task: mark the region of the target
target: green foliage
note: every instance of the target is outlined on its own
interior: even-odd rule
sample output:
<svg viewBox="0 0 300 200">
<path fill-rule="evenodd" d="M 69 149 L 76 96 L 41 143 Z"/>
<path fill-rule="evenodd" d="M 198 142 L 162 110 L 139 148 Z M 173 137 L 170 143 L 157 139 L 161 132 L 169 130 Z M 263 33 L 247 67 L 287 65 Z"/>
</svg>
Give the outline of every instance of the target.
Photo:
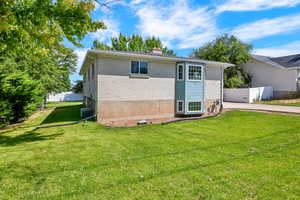
<svg viewBox="0 0 300 200">
<path fill-rule="evenodd" d="M 72 49 L 66 47 L 61 43 L 66 39 L 77 46 L 81 46 L 79 42 L 87 33 L 92 32 L 105 27 L 103 22 L 93 21 L 90 15 L 95 6 L 93 0 L 59 0 L 55 1 L 49 0 L 1 0 L 0 5 L 0 72 L 4 73 L 25 72 L 29 74 L 33 79 L 38 80 L 42 83 L 47 93 L 54 92 L 58 92 L 70 89 L 70 85 L 69 74 L 75 71 L 76 63 L 77 58 Z"/>
<path fill-rule="evenodd" d="M 37 95 L 39 94 L 42 99 L 48 93 L 65 91 L 71 89 L 69 75 L 75 70 L 77 58 L 72 49 L 66 47 L 62 44 L 66 40 L 77 46 L 81 46 L 80 41 L 87 33 L 96 31 L 105 28 L 104 22 L 98 21 L 93 21 L 90 14 L 95 7 L 95 0 L 0 0 L 0 68 L 1 80 L 4 85 L 1 85 L 1 91 L 7 98 L 1 95 L 0 106 L 0 123 L 6 123 L 19 121 L 23 119 L 36 108 Z"/>
<path fill-rule="evenodd" d="M 73 92 L 78 93 L 82 93 L 83 91 L 83 81 L 82 80 L 78 80 L 74 83 L 76 84 L 72 87 Z"/>
<path fill-rule="evenodd" d="M 126 36 L 122 34 L 118 34 L 120 36 L 111 38 L 111 47 L 106 44 L 101 42 L 97 40 L 94 41 L 93 44 L 92 48 L 96 49 L 109 50 L 127 51 L 140 52 L 149 52 L 154 48 L 158 48 L 162 49 L 164 55 L 176 55 L 174 51 L 169 49 L 166 46 L 165 48 L 159 38 L 153 37 L 143 39 L 142 36 L 134 34 L 135 35 L 130 36 Z"/>
<path fill-rule="evenodd" d="M 112 48 L 106 44 L 99 41 L 98 40 L 94 40 L 92 46 L 92 48 L 96 49 L 107 50 L 112 50 Z"/>
<path fill-rule="evenodd" d="M 251 57 L 250 53 L 252 46 L 248 44 L 241 41 L 234 36 L 225 35 L 220 37 L 198 49 L 197 49 L 192 52 L 192 56 L 197 57 L 202 59 L 218 61 L 231 63 L 236 65 L 236 66 L 225 69 L 224 74 L 224 86 L 228 88 L 245 87 L 250 86 L 251 78 L 248 74 L 244 72 L 240 66 L 248 61 Z"/>
<path fill-rule="evenodd" d="M 43 91 L 41 84 L 37 81 L 31 79 L 27 74 L 23 73 L 14 73 L 12 74 L 1 74 L 0 77 L 0 126 L 2 126 L 12 122 L 18 122 L 25 119 L 27 117 L 33 112 L 42 101 L 43 95 L 42 97 Z"/>
</svg>

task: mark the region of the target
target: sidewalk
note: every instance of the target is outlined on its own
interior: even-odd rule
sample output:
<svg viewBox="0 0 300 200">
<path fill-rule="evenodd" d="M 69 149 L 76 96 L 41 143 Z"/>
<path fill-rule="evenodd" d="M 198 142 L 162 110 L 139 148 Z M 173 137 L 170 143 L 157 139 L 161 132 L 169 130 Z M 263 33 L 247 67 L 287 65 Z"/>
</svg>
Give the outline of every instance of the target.
<svg viewBox="0 0 300 200">
<path fill-rule="evenodd" d="M 300 114 L 300 107 L 290 106 L 269 105 L 265 104 L 256 104 L 240 103 L 224 102 L 223 107 L 225 109 L 232 109 L 251 110 L 256 110 L 265 111 L 276 112 L 289 113 Z"/>
</svg>

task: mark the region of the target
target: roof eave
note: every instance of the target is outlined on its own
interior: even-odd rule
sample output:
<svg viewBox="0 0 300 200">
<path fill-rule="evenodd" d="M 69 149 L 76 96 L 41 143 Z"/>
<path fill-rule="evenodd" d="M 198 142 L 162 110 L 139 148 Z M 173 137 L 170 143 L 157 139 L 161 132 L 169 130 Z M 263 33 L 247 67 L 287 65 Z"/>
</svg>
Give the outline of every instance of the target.
<svg viewBox="0 0 300 200">
<path fill-rule="evenodd" d="M 234 64 L 228 63 L 218 62 L 214 61 L 210 61 L 198 59 L 189 58 L 171 57 L 162 56 L 156 55 L 150 55 L 127 52 L 109 51 L 93 49 L 89 50 L 88 50 L 86 54 L 82 65 L 80 71 L 81 76 L 84 72 L 84 70 L 89 63 L 89 59 L 94 58 L 96 57 L 91 57 L 91 54 L 111 56 L 133 57 L 140 58 L 150 59 L 168 61 L 178 62 L 182 61 L 193 62 L 198 62 L 210 65 L 217 66 L 225 68 L 235 66 Z"/>
<path fill-rule="evenodd" d="M 256 57 L 252 56 L 252 58 L 260 62 L 262 62 L 268 65 L 270 65 L 277 68 L 284 70 L 287 70 L 287 68 L 282 66 L 282 65 L 275 63 L 274 64 L 263 61 L 265 60 L 259 59 Z M 273 62 L 272 60 L 271 62 Z"/>
<path fill-rule="evenodd" d="M 295 66 L 297 67 L 293 67 L 285 68 L 288 70 L 295 70 L 300 69 L 300 66 Z"/>
</svg>

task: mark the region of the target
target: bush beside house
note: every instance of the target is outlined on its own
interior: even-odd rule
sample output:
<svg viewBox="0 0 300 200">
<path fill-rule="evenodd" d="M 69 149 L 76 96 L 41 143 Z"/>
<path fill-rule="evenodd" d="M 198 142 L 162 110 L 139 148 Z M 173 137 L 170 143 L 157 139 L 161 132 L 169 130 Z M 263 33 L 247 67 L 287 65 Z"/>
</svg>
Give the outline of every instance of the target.
<svg viewBox="0 0 300 200">
<path fill-rule="evenodd" d="M 10 75 L 4 74 L 0 75 L 0 128 L 1 128 L 10 123 L 20 122 L 32 114 L 32 112 L 36 110 L 41 103 L 43 99 L 43 90 L 41 84 L 37 81 L 33 80 L 27 75 L 23 73 L 15 73 Z"/>
</svg>

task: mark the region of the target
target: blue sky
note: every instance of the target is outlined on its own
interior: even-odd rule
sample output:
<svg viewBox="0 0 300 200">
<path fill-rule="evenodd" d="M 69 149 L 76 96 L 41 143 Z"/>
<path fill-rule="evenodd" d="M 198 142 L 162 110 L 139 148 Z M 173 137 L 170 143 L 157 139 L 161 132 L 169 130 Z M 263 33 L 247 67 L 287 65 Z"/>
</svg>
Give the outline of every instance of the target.
<svg viewBox="0 0 300 200">
<path fill-rule="evenodd" d="M 88 34 L 81 42 L 84 46 L 83 48 L 73 48 L 79 57 L 78 67 L 78 72 L 87 49 L 90 48 L 95 38 L 110 45 L 110 38 L 121 33 L 128 35 L 135 34 L 140 34 L 145 37 L 155 36 L 160 38 L 167 47 L 173 49 L 179 56 L 188 56 L 192 49 L 198 48 L 217 37 L 225 33 L 232 34 L 244 41 L 253 44 L 253 53 L 270 56 L 281 56 L 300 53 L 300 0 L 120 0 L 112 4 L 110 9 L 104 9 L 97 6 L 92 14 L 93 20 L 101 20 L 106 23 L 107 29 Z M 82 78 L 76 73 L 71 75 L 72 81 Z"/>
</svg>

